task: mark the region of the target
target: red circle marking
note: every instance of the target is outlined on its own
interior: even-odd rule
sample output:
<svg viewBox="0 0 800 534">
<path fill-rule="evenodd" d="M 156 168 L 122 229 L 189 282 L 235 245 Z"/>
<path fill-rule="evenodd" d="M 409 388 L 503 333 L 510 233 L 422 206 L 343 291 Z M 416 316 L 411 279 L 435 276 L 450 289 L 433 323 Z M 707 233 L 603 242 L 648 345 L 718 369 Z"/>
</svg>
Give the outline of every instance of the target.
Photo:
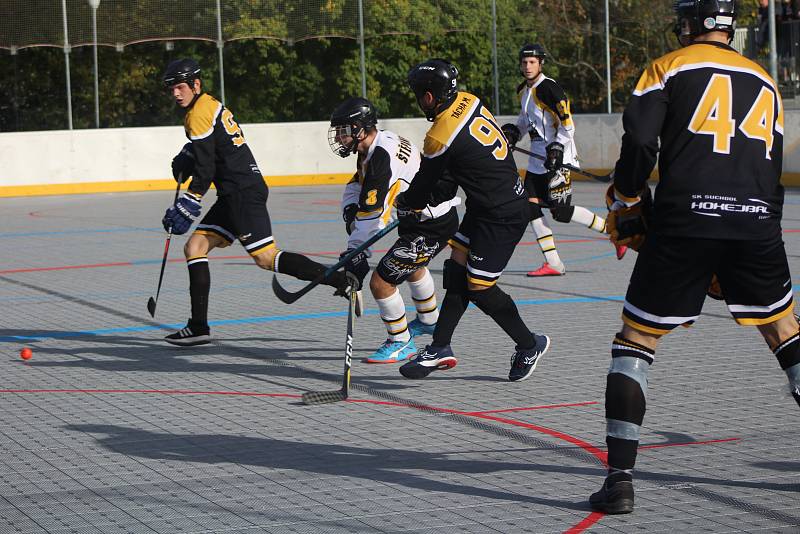
<svg viewBox="0 0 800 534">
<path fill-rule="evenodd" d="M 565 433 L 545 427 L 511 419 L 496 416 L 486 412 L 470 412 L 424 405 L 419 406 L 389 401 L 382 401 L 367 399 L 349 399 L 345 402 L 410 408 L 420 410 L 425 410 L 477 418 L 529 429 L 567 442 L 584 450 L 606 465 L 607 457 L 605 452 L 585 441 Z M 258 397 L 293 398 L 299 399 L 302 395 L 282 393 L 267 393 L 228 391 L 216 391 L 137 389 L 0 389 L 0 393 L 101 393 L 126 394 L 205 395 L 243 396 Z M 578 523 L 564 531 L 565 534 L 580 534 L 600 520 L 606 514 L 599 512 L 592 512 Z"/>
</svg>

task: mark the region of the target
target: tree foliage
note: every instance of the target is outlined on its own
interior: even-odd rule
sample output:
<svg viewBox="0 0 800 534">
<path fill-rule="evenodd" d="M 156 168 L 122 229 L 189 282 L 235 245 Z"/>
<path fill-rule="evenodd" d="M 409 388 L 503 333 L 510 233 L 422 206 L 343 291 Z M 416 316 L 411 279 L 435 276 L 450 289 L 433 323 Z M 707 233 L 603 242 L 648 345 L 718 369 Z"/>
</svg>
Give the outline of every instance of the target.
<svg viewBox="0 0 800 534">
<path fill-rule="evenodd" d="M 459 67 L 461 86 L 481 96 L 493 110 L 498 103 L 502 114 L 516 114 L 518 104 L 514 89 L 520 81 L 516 53 L 525 42 L 541 42 L 551 54 L 544 71 L 561 82 L 572 99 L 574 112 L 605 112 L 607 103 L 603 1 L 595 0 L 496 0 L 498 65 L 500 102 L 495 104 L 492 53 L 491 1 L 483 0 L 364 0 L 365 57 L 367 94 L 383 117 L 416 117 L 421 116 L 405 83 L 409 67 L 431 57 L 446 57 Z M 356 0 L 281 1 L 277 0 L 223 0 L 224 69 L 226 102 L 241 122 L 325 120 L 340 100 L 361 93 L 361 65 Z M 220 97 L 219 59 L 216 44 L 208 40 L 174 40 L 167 46 L 161 41 L 131 44 L 118 51 L 112 46 L 99 46 L 100 127 L 128 127 L 178 124 L 180 119 L 159 80 L 168 60 L 189 55 L 202 63 L 205 90 Z M 67 128 L 65 55 L 59 47 L 31 47 L 16 52 L 0 51 L 0 132 Z M 612 103 L 615 110 L 621 110 L 645 63 L 673 48 L 671 3 L 648 0 L 610 0 L 611 36 Z M 74 128 L 94 128 L 93 54 L 91 46 L 78 46 L 69 53 Z M 104 17 L 124 17 L 124 22 L 154 35 L 159 31 L 177 36 L 185 34 L 186 23 L 162 24 L 152 14 L 157 5 L 150 0 L 123 14 L 106 11 Z M 215 31 L 213 3 L 209 1 L 187 16 L 209 32 Z"/>
</svg>

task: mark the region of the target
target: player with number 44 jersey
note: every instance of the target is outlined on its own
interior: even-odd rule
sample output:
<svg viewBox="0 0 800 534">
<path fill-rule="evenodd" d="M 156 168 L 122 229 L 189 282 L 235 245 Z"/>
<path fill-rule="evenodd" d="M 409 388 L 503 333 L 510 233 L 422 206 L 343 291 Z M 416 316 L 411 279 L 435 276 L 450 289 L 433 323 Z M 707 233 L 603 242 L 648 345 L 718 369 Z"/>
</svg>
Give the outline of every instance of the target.
<svg viewBox="0 0 800 534">
<path fill-rule="evenodd" d="M 794 399 L 800 404 L 800 336 L 793 310 L 793 288 L 780 228 L 784 191 L 780 183 L 784 128 L 782 102 L 776 83 L 758 64 L 743 57 L 729 46 L 735 30 L 736 4 L 733 0 L 680 0 L 675 3 L 676 18 L 675 33 L 683 47 L 656 60 L 641 75 L 623 117 L 625 132 L 611 187 L 606 198 L 610 212 L 607 221 L 612 241 L 640 251 L 629 282 L 622 314 L 623 325 L 611 344 L 611 361 L 606 384 L 606 442 L 608 446 L 608 475 L 601 489 L 590 497 L 591 508 L 608 513 L 630 513 L 634 507 L 633 472 L 646 406 L 648 375 L 660 338 L 679 326 L 690 326 L 699 318 L 707 292 L 712 286 L 717 297 L 723 299 L 737 324 L 756 326 L 787 375 Z M 714 354 L 713 344 L 700 353 L 723 358 L 742 376 L 748 360 L 740 354 Z M 659 180 L 652 202 L 647 182 L 658 156 Z"/>
</svg>

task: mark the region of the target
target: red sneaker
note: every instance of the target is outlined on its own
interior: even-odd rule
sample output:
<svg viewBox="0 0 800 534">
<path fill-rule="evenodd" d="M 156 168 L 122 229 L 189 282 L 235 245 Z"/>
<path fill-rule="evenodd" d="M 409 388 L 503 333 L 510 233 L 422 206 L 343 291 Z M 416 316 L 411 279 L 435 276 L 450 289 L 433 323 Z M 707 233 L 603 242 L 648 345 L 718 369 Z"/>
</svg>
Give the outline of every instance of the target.
<svg viewBox="0 0 800 534">
<path fill-rule="evenodd" d="M 615 245 L 616 251 L 616 256 L 618 260 L 622 260 L 625 255 L 628 249 L 628 247 L 624 245 Z"/>
<path fill-rule="evenodd" d="M 557 270 L 552 267 L 545 261 L 542 266 L 538 269 L 528 272 L 526 276 L 531 277 L 554 276 L 560 276 L 565 274 L 565 269 L 562 265 L 562 270 Z"/>
</svg>

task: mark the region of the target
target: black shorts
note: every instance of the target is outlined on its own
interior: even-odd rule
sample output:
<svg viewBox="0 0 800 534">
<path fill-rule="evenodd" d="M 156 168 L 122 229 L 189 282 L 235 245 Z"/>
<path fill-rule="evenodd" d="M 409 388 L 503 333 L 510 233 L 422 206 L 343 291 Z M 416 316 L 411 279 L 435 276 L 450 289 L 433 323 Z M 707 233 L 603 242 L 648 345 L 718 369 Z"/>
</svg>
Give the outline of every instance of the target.
<svg viewBox="0 0 800 534">
<path fill-rule="evenodd" d="M 792 312 L 793 306 L 793 293 L 791 279 L 783 242 L 780 233 L 767 240 L 719 240 L 649 235 L 639 252 L 627 292 L 622 317 L 624 322 L 637 330 L 657 334 L 665 334 L 680 325 L 690 326 L 699 316 L 713 275 L 717 275 L 721 290 L 730 312 L 740 325 L 758 325 L 770 323 Z"/>
<path fill-rule="evenodd" d="M 494 213 L 467 209 L 457 233 L 449 242 L 452 247 L 464 251 L 467 255 L 468 282 L 489 287 L 496 283 L 514 252 L 525 231 L 530 218 L 527 198 L 519 200 L 494 209 Z"/>
<path fill-rule="evenodd" d="M 442 216 L 416 224 L 409 225 L 401 224 L 399 228 L 399 237 L 389 250 L 381 259 L 376 269 L 380 277 L 387 282 L 396 285 L 400 285 L 412 274 L 419 269 L 428 265 L 432 259 L 446 247 L 449 238 L 454 235 L 458 228 L 459 222 L 457 210 L 454 206 L 448 213 Z"/>
<path fill-rule="evenodd" d="M 524 182 L 526 193 L 529 198 L 538 198 L 540 203 L 548 204 L 551 209 L 558 205 L 563 206 L 567 206 L 571 205 L 572 193 L 570 171 L 564 168 L 559 169 L 564 175 L 565 183 L 558 187 L 558 192 L 555 201 L 552 197 L 554 196 L 550 189 L 550 184 L 557 171 L 549 171 L 544 174 L 537 174 L 526 170 Z"/>
<path fill-rule="evenodd" d="M 237 238 L 251 256 L 255 256 L 270 248 L 275 247 L 274 239 L 272 235 L 271 224 L 267 208 L 267 193 L 255 188 L 235 191 L 219 197 L 199 223 L 194 233 L 206 235 L 216 235 L 223 238 L 226 242 L 222 247 L 230 245 Z"/>
</svg>

